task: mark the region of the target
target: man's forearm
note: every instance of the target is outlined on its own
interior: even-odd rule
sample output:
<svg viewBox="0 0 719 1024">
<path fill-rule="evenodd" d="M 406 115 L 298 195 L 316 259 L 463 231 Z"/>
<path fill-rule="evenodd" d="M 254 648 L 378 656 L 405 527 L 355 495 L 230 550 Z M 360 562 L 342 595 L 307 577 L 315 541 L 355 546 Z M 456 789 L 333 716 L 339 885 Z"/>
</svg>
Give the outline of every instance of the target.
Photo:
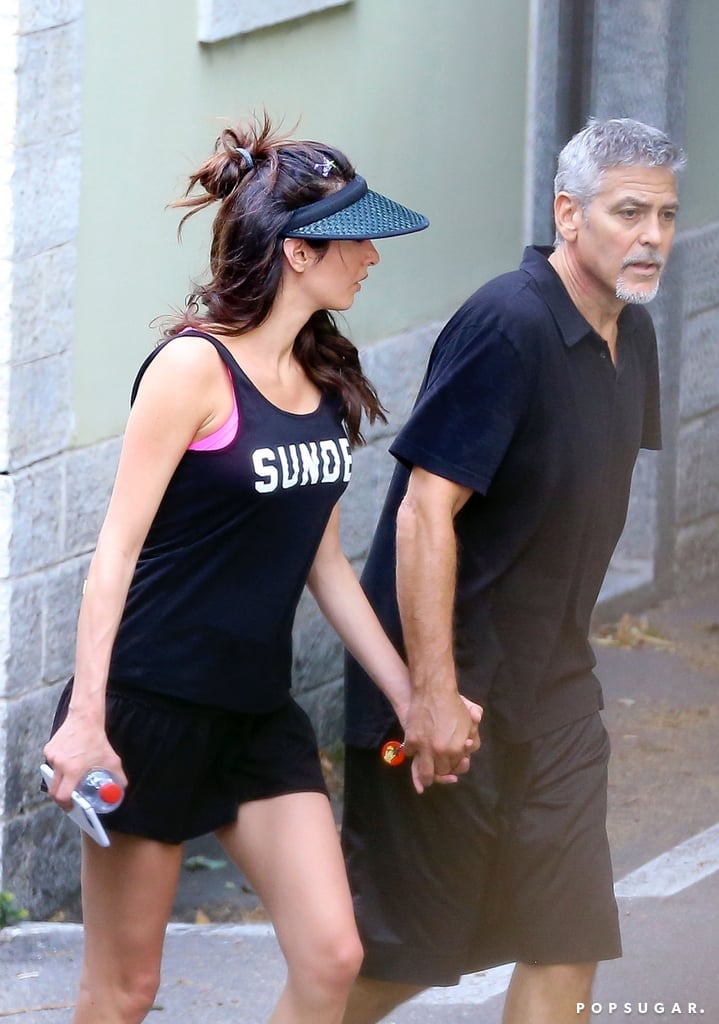
<svg viewBox="0 0 719 1024">
<path fill-rule="evenodd" d="M 452 517 L 430 508 L 423 508 L 412 500 L 406 500 L 399 511 L 397 525 L 397 594 L 406 652 L 414 691 L 457 690 L 453 654 L 453 614 L 457 563 L 456 540 Z"/>
<path fill-rule="evenodd" d="M 457 567 L 457 546 L 453 517 L 467 499 L 468 492 L 454 483 L 415 469 L 397 518 L 397 591 L 412 688 L 412 695 L 405 733 L 405 745 L 408 753 L 416 755 L 417 776 L 422 786 L 431 785 L 436 777 L 467 770 L 467 750 L 478 745 L 477 729 L 478 717 L 474 717 L 458 693 L 453 654 L 453 614 Z"/>
</svg>

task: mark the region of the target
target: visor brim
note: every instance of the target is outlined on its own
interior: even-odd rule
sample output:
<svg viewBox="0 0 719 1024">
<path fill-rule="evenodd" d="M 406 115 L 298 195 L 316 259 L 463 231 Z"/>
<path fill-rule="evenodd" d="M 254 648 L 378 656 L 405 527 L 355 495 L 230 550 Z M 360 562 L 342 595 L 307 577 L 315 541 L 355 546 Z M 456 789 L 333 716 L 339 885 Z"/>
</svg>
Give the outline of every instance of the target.
<svg viewBox="0 0 719 1024">
<path fill-rule="evenodd" d="M 360 199 L 348 206 L 319 220 L 287 232 L 285 238 L 308 238 L 318 240 L 353 240 L 386 238 L 417 232 L 429 227 L 429 220 L 423 215 L 404 206 L 373 190 L 368 190 Z"/>
</svg>

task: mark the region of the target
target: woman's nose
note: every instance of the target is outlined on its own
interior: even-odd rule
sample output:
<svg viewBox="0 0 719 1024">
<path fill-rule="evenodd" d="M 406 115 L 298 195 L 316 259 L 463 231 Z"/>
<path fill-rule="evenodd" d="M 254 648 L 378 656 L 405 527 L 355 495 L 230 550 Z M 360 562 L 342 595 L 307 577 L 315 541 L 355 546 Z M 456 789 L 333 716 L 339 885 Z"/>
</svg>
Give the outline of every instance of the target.
<svg viewBox="0 0 719 1024">
<path fill-rule="evenodd" d="M 372 240 L 365 240 L 366 251 L 365 258 L 366 262 L 370 265 L 377 265 L 380 261 L 380 255 Z"/>
</svg>

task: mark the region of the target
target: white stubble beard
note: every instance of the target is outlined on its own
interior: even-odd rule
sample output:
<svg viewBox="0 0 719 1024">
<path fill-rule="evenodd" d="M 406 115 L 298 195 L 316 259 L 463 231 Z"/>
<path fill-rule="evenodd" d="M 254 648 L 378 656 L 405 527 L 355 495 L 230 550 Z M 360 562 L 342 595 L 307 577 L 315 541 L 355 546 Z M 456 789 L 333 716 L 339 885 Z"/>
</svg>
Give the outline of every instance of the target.
<svg viewBox="0 0 719 1024">
<path fill-rule="evenodd" d="M 653 288 L 649 291 L 638 291 L 631 289 L 625 280 L 624 275 L 622 275 L 617 279 L 616 290 L 616 297 L 621 301 L 630 304 L 642 305 L 647 304 L 653 300 L 656 296 L 659 288 L 659 280 L 657 280 Z"/>
<path fill-rule="evenodd" d="M 657 251 L 650 249 L 646 255 L 627 258 L 623 261 L 622 270 L 616 282 L 616 296 L 620 301 L 631 304 L 644 305 L 652 301 L 656 296 L 659 288 L 661 272 L 665 262 L 664 258 Z M 653 287 L 649 291 L 633 289 L 626 280 L 624 272 L 628 266 L 647 261 L 657 264 L 657 277 Z"/>
</svg>

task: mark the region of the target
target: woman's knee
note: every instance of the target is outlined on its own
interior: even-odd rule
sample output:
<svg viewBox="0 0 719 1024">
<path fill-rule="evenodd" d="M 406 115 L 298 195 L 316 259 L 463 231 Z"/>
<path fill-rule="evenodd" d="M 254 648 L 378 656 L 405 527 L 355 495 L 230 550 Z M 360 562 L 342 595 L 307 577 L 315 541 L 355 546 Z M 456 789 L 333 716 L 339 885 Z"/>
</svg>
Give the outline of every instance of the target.
<svg viewBox="0 0 719 1024">
<path fill-rule="evenodd" d="M 354 933 L 337 952 L 336 959 L 336 974 L 343 987 L 350 988 L 358 976 L 364 957 L 364 951 L 358 935 Z"/>
<path fill-rule="evenodd" d="M 294 964 L 290 960 L 289 967 L 291 972 L 296 968 L 296 973 L 303 977 L 308 986 L 329 996 L 335 996 L 347 993 L 357 977 L 364 957 L 364 952 L 358 936 L 354 933 L 333 941 L 327 940 L 305 947 L 300 963 Z"/>
<path fill-rule="evenodd" d="M 143 1021 L 154 1005 L 160 982 L 159 972 L 149 971 L 135 978 L 133 984 L 126 989 L 126 997 L 130 1010 L 139 1014 L 138 1021 Z"/>
<path fill-rule="evenodd" d="M 358 975 L 363 960 L 364 954 L 359 938 L 355 933 L 346 937 L 340 942 L 334 943 L 324 951 L 324 954 L 316 958 L 316 971 L 319 977 L 323 978 L 327 987 L 343 991 L 348 991 Z"/>
<path fill-rule="evenodd" d="M 79 1005 L 90 1009 L 102 1019 L 122 1021 L 122 1024 L 139 1024 L 144 1021 L 154 1005 L 160 982 L 159 972 L 155 970 L 144 970 L 124 976 L 100 979 L 90 976 L 90 972 L 84 971 L 80 983 Z M 93 1019 L 92 1014 L 87 1017 L 88 1021 Z"/>
</svg>

